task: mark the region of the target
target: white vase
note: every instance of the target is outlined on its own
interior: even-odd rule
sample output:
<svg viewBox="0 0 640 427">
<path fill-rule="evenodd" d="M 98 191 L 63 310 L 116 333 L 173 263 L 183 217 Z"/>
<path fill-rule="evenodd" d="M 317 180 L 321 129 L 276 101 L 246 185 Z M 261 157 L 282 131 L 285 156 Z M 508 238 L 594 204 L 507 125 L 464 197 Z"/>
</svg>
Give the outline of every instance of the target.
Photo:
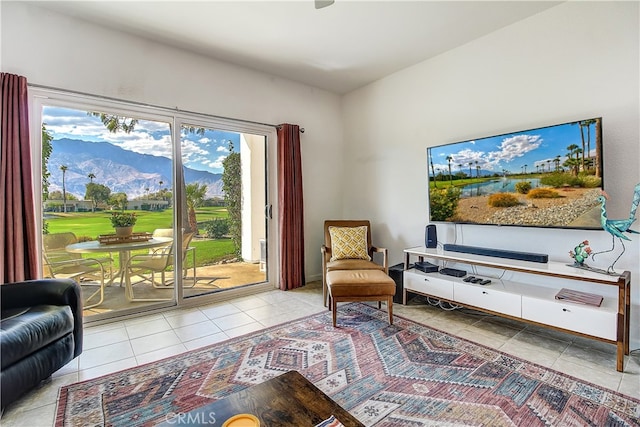
<svg viewBox="0 0 640 427">
<path fill-rule="evenodd" d="M 116 236 L 121 237 L 127 237 L 131 235 L 132 235 L 133 230 L 133 226 L 129 226 L 127 227 L 114 227 Z"/>
</svg>

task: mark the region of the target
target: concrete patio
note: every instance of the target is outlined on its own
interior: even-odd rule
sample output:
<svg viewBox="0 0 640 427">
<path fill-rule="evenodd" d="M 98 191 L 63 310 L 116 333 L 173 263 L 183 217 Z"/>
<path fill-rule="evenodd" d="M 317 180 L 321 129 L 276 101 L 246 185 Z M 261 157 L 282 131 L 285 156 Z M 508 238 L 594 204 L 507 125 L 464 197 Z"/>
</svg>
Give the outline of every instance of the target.
<svg viewBox="0 0 640 427">
<path fill-rule="evenodd" d="M 207 266 L 197 267 L 195 286 L 192 278 L 193 270 L 188 271 L 189 277 L 184 280 L 184 297 L 190 297 L 218 292 L 237 287 L 260 283 L 267 280 L 266 272 L 261 271 L 258 263 L 235 262 L 237 263 L 218 264 Z M 129 302 L 125 295 L 125 287 L 119 285 L 118 280 L 114 280 L 113 284 L 105 286 L 104 299 L 102 304 L 84 311 L 84 317 L 138 307 L 142 308 L 155 303 L 151 302 Z M 137 276 L 132 276 L 131 280 L 136 298 L 155 298 L 171 300 L 174 292 L 173 287 L 169 286 L 165 289 L 154 288 L 147 282 L 140 281 Z M 84 295 L 91 295 L 97 288 L 97 282 L 84 282 L 82 286 Z M 166 281 L 171 285 L 174 272 L 168 271 L 166 275 Z M 159 282 L 159 274 L 156 278 Z"/>
</svg>

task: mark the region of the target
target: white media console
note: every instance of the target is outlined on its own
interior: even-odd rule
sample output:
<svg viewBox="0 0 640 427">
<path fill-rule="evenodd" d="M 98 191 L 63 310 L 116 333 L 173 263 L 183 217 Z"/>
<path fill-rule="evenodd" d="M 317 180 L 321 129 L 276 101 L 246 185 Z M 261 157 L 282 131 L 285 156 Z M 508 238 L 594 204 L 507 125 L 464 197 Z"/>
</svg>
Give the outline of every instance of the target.
<svg viewBox="0 0 640 427">
<path fill-rule="evenodd" d="M 629 353 L 630 271 L 625 271 L 617 277 L 574 267 L 560 262 L 539 263 L 446 251 L 436 248 L 415 247 L 405 249 L 405 267 L 403 277 L 403 304 L 407 303 L 407 293 L 415 293 L 496 315 L 564 331 L 617 345 L 616 370 L 623 372 L 624 356 Z M 617 287 L 617 292 L 607 292 L 600 306 L 585 305 L 554 299 L 559 290 L 557 286 L 545 286 L 544 276 L 560 279 L 562 287 L 577 290 L 586 283 Z M 463 277 L 453 277 L 437 273 L 427 273 L 411 268 L 411 257 L 416 257 L 419 262 L 426 258 L 437 263 L 452 263 L 466 265 L 469 274 L 490 279 L 491 283 L 483 285 L 463 281 Z M 524 273 L 512 281 L 500 279 L 505 271 Z M 473 271 L 478 267 L 487 268 L 495 274 L 477 274 Z"/>
</svg>

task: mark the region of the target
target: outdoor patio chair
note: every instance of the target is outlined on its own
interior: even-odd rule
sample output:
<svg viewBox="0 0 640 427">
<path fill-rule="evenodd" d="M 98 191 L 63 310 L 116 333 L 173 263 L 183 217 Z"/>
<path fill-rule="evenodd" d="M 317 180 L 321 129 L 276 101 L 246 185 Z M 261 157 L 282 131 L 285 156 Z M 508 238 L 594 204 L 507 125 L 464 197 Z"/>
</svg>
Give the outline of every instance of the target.
<svg viewBox="0 0 640 427">
<path fill-rule="evenodd" d="M 151 284 L 154 288 L 163 289 L 168 289 L 173 287 L 173 280 L 167 280 L 166 273 L 169 267 L 173 266 L 174 262 L 173 244 L 160 248 L 147 254 L 133 255 L 128 261 L 125 274 L 129 277 L 128 281 L 129 285 L 126 291 L 131 300 L 160 301 L 166 300 L 166 298 L 160 299 L 147 299 L 135 298 L 133 292 L 133 286 L 130 279 L 134 276 L 141 278 L 136 284 L 147 282 Z M 186 259 L 186 253 L 194 233 L 183 233 L 182 245 L 183 257 L 183 264 Z M 156 275 L 160 275 L 160 280 L 156 280 Z"/>
<path fill-rule="evenodd" d="M 189 286 L 191 287 L 195 286 L 196 278 L 196 265 L 195 252 L 196 248 L 192 246 L 188 246 L 184 252 L 183 265 L 183 277 L 187 278 L 189 269 L 186 264 L 189 252 L 191 254 L 193 273 L 193 285 Z M 173 228 L 159 228 L 154 230 L 152 234 L 153 237 L 169 237 L 173 238 Z M 166 248 L 159 248 L 151 249 L 150 253 L 165 249 Z"/>
<path fill-rule="evenodd" d="M 104 299 L 104 293 L 105 279 L 111 280 L 113 276 L 113 259 L 110 257 L 97 257 L 85 258 L 79 253 L 70 253 L 65 250 L 66 246 L 78 242 L 76 235 L 71 232 L 43 234 L 43 278 L 67 278 L 75 280 L 81 285 L 88 280 L 97 281 L 101 284 L 98 289 L 85 299 L 84 309 L 92 308 L 101 304 Z M 87 303 L 99 294 L 99 298 L 97 302 L 90 304 Z"/>
</svg>

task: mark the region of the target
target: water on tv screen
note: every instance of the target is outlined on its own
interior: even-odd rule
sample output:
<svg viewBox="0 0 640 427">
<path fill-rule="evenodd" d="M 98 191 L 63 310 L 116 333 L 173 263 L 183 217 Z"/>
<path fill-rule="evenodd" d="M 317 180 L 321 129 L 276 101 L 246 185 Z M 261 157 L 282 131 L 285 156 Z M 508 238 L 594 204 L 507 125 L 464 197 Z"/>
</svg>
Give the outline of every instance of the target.
<svg viewBox="0 0 640 427">
<path fill-rule="evenodd" d="M 602 117 L 582 120 L 427 148 L 428 174 L 429 212 L 430 222 L 446 222 L 497 225 L 590 229 L 600 229 L 600 206 L 597 199 L 603 189 L 602 150 Z"/>
</svg>

